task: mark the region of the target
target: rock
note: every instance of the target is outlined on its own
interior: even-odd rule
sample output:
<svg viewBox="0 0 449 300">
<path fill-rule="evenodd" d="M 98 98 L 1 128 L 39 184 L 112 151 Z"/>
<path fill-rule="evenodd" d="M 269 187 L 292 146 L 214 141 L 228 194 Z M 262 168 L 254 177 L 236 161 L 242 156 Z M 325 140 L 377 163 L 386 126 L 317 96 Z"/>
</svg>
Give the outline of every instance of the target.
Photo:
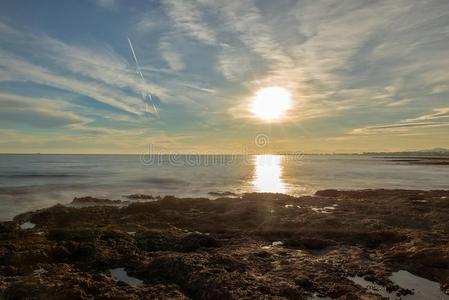
<svg viewBox="0 0 449 300">
<path fill-rule="evenodd" d="M 341 195 L 344 192 L 341 192 L 337 190 L 330 189 L 328 190 L 321 190 L 316 192 L 315 194 L 316 196 L 325 197 L 331 197 L 335 198 Z"/>
<path fill-rule="evenodd" d="M 285 246 L 290 247 L 296 247 L 303 248 L 311 250 L 321 250 L 335 245 L 336 244 L 334 241 L 325 239 L 315 238 L 299 237 L 295 237 L 297 238 L 292 238 L 288 240 L 285 242 Z"/>
<path fill-rule="evenodd" d="M 295 284 L 302 287 L 306 289 L 311 289 L 313 286 L 313 281 L 308 278 L 305 276 L 299 276 L 294 279 Z"/>
<path fill-rule="evenodd" d="M 208 194 L 212 196 L 228 197 L 231 196 L 235 197 L 239 195 L 232 192 L 227 191 L 225 192 L 209 192 Z"/>
<path fill-rule="evenodd" d="M 194 255 L 186 254 L 168 254 L 166 255 L 157 257 L 149 263 L 145 276 L 150 282 L 166 282 L 184 286 L 188 283 L 189 277 L 191 275 L 199 270 L 203 270 L 207 262 L 207 257 L 198 254 Z"/>
<path fill-rule="evenodd" d="M 446 208 L 449 191 L 366 190 L 358 191 L 327 190 L 312 196 L 295 197 L 281 194 L 259 193 L 246 194 L 239 198 L 223 198 L 215 199 L 166 197 L 158 201 L 142 201 L 125 206 L 119 205 L 81 205 L 77 207 L 56 206 L 19 215 L 11 222 L 0 223 L 0 294 L 7 299 L 303 299 L 314 295 L 343 299 L 372 299 L 376 297 L 347 278 L 357 275 L 379 284 L 392 291 L 408 293 L 390 282 L 389 275 L 398 270 L 407 270 L 424 278 L 439 282 L 444 290 L 448 291 L 449 247 L 449 212 Z M 110 269 L 124 268 L 129 276 L 142 280 L 144 284 L 137 286 L 119 283 L 110 276 Z M 315 214 L 309 207 L 334 207 L 337 201 L 338 205 L 332 214 Z M 18 230 L 18 224 L 33 222 L 42 234 L 38 235 L 32 230 Z M 419 205 L 411 203 L 418 198 L 427 202 Z M 81 202 L 93 202 L 85 197 Z M 97 203 L 110 203 L 100 199 Z"/>
<path fill-rule="evenodd" d="M 166 251 L 189 252 L 195 251 L 203 247 L 219 247 L 219 242 L 215 238 L 202 234 L 190 233 L 192 234 L 184 234 L 165 232 L 145 232 L 136 234 L 136 239 L 140 248 L 146 251 Z"/>
<path fill-rule="evenodd" d="M 88 196 L 89 197 L 82 197 L 78 198 L 76 197 L 72 200 L 71 204 L 76 205 L 116 205 L 123 204 L 123 202 L 119 200 L 113 200 L 96 198 Z"/>
<path fill-rule="evenodd" d="M 129 199 L 136 200 L 152 200 L 156 199 L 151 195 L 139 194 L 133 194 L 125 196 Z"/>
<path fill-rule="evenodd" d="M 63 262 L 68 261 L 71 255 L 71 253 L 66 247 L 62 246 L 57 246 L 53 249 L 52 254 L 52 256 L 55 261 L 59 262 Z"/>
<path fill-rule="evenodd" d="M 194 233 L 192 233 L 185 236 L 180 240 L 181 248 L 182 251 L 187 252 L 195 251 L 201 248 L 219 247 L 220 245 L 219 241 L 212 237 L 207 235 Z"/>
</svg>

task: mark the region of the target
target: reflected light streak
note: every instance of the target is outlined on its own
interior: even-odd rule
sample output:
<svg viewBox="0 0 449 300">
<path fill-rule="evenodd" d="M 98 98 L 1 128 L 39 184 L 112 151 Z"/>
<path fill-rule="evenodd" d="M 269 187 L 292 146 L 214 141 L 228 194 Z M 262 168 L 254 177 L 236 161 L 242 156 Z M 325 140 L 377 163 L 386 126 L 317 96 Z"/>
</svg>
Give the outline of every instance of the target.
<svg viewBox="0 0 449 300">
<path fill-rule="evenodd" d="M 257 155 L 254 160 L 255 166 L 255 170 L 253 182 L 253 186 L 256 192 L 286 193 L 286 188 L 285 184 L 282 179 L 282 173 L 283 169 L 282 164 L 282 157 L 277 155 Z"/>
</svg>

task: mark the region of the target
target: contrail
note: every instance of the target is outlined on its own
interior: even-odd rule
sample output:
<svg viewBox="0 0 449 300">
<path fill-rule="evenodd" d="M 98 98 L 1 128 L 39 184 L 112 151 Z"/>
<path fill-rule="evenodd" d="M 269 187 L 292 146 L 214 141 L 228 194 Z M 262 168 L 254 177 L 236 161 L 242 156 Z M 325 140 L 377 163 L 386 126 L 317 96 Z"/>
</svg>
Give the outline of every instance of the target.
<svg viewBox="0 0 449 300">
<path fill-rule="evenodd" d="M 131 41 L 129 37 L 128 36 L 128 41 L 134 60 L 136 65 L 137 71 L 141 78 L 141 79 L 145 85 L 146 83 L 146 81 L 141 71 L 141 69 Z M 147 94 L 144 92 L 142 92 L 142 96 L 144 99 L 145 102 L 148 96 L 149 99 L 154 111 L 155 111 L 157 116 L 159 116 L 159 113 L 155 105 L 154 104 L 151 94 Z M 148 104 L 147 107 L 147 112 L 148 110 Z"/>
</svg>

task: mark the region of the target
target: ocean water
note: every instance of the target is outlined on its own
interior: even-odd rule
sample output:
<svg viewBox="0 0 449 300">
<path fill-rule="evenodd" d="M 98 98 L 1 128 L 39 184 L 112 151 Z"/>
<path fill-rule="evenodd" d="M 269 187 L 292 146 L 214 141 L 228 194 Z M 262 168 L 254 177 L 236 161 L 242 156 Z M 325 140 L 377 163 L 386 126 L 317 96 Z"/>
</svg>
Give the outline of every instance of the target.
<svg viewBox="0 0 449 300">
<path fill-rule="evenodd" d="M 24 155 L 2 154 L 0 158 L 0 220 L 7 220 L 20 213 L 50 206 L 59 203 L 70 203 L 74 197 L 88 196 L 103 197 L 111 199 L 122 199 L 125 195 L 140 193 L 162 196 L 166 195 L 204 197 L 214 197 L 208 192 L 230 192 L 238 194 L 246 192 L 278 192 L 296 195 L 311 194 L 318 190 L 330 188 L 343 189 L 386 188 L 415 189 L 449 189 L 449 167 L 438 165 L 416 165 L 389 161 L 383 158 L 358 155 L 320 155 L 286 156 L 267 155 L 263 156 L 208 156 L 156 155 L 151 156 L 127 155 Z"/>
</svg>

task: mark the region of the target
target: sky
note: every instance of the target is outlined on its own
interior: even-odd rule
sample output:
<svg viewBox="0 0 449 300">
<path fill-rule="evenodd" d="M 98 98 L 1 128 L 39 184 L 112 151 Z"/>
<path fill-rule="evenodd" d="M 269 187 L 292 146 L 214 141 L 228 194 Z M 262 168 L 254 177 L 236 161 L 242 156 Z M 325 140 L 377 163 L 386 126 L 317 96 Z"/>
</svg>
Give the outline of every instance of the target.
<svg viewBox="0 0 449 300">
<path fill-rule="evenodd" d="M 128 1 L 112 0 L 47 1 L 3 0 L 0 4 L 0 153 L 144 153 L 149 147 L 159 153 L 233 153 L 242 154 L 254 152 L 347 152 L 415 150 L 449 146 L 449 1 L 445 0 L 167 0 Z M 259 89 L 272 86 L 285 88 L 291 93 L 293 104 L 282 119 L 268 123 L 255 117 L 248 107 Z M 128 39 L 130 39 L 140 67 L 135 63 Z M 256 141 L 263 137 L 263 147 Z"/>
</svg>

